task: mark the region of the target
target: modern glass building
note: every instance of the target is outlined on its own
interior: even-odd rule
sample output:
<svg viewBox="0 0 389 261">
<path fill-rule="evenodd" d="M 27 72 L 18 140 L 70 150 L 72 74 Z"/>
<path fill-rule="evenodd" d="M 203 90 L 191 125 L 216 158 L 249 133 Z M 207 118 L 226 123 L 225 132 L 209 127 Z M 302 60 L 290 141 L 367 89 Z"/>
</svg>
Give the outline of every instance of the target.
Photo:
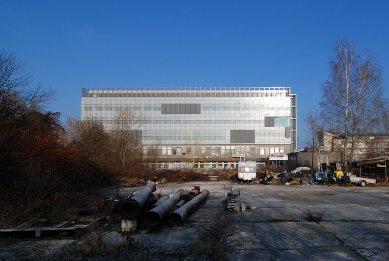
<svg viewBox="0 0 389 261">
<path fill-rule="evenodd" d="M 100 89 L 86 88 L 82 89 L 81 108 L 81 119 L 95 119 L 101 121 L 107 129 L 111 129 L 119 112 L 127 111 L 142 121 L 137 132 L 142 143 L 145 156 L 151 148 L 158 151 L 160 158 L 165 159 L 186 160 L 190 157 L 205 157 L 209 160 L 215 161 L 233 157 L 242 157 L 251 158 L 259 161 L 268 157 L 286 156 L 290 152 L 296 151 L 297 135 L 296 95 L 291 93 L 290 87 L 231 87 L 227 88 L 192 88 L 170 89 Z"/>
</svg>

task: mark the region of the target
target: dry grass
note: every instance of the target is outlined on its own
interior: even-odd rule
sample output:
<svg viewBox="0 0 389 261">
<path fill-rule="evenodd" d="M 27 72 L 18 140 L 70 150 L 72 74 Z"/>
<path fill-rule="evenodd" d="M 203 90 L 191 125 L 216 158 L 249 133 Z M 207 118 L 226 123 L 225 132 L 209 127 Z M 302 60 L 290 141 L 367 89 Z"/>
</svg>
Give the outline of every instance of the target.
<svg viewBox="0 0 389 261">
<path fill-rule="evenodd" d="M 192 247 L 193 249 L 192 253 L 194 258 L 201 260 L 231 260 L 229 255 L 233 249 L 231 239 L 235 233 L 235 230 L 233 226 L 233 222 L 228 218 L 227 213 L 220 209 L 213 217 L 211 221 L 200 227 L 198 234 L 198 239 L 194 243 Z"/>
<path fill-rule="evenodd" d="M 86 236 L 81 243 L 75 242 L 71 242 L 63 245 L 63 246 L 47 251 L 41 251 L 40 255 L 30 256 L 30 260 L 47 260 L 51 261 L 58 260 L 119 260 L 128 261 L 126 260 L 137 261 L 160 260 L 182 260 L 184 256 L 182 248 L 174 247 L 165 243 L 156 242 L 147 247 L 142 243 L 133 239 L 131 236 L 127 235 L 123 241 L 115 244 L 104 239 L 104 232 L 99 230 L 97 231 L 93 231 Z"/>
<path fill-rule="evenodd" d="M 323 211 L 319 212 L 313 212 L 309 210 L 306 212 L 305 213 L 305 219 L 310 222 L 314 222 L 318 223 L 322 221 L 324 213 Z"/>
<path fill-rule="evenodd" d="M 86 255 L 90 255 L 92 256 L 97 255 L 101 255 L 105 254 L 111 250 L 111 247 L 103 240 L 103 236 L 102 232 L 97 231 L 93 231 L 89 233 L 81 243 L 80 248 L 82 252 Z"/>
<path fill-rule="evenodd" d="M 168 170 L 143 169 L 143 171 L 138 173 L 137 177 L 139 181 L 148 181 L 148 180 L 156 182 L 160 182 L 163 180 L 167 182 L 178 182 L 203 181 L 209 181 L 209 175 L 218 176 L 218 180 L 229 180 L 232 175 L 233 177 L 233 171 L 229 170 L 216 170 L 218 171 L 213 170 L 212 173 L 205 173 L 200 171 L 196 169 L 190 169 Z"/>
<path fill-rule="evenodd" d="M 95 258 L 99 260 L 151 260 L 152 253 L 149 248 L 145 246 L 141 243 L 135 240 L 129 236 L 126 236 L 126 240 L 120 243 L 116 244 L 111 244 L 106 241 L 103 237 L 104 235 L 102 231 L 93 231 L 88 234 L 82 242 L 80 246 L 81 253 L 84 258 L 91 259 Z"/>
</svg>

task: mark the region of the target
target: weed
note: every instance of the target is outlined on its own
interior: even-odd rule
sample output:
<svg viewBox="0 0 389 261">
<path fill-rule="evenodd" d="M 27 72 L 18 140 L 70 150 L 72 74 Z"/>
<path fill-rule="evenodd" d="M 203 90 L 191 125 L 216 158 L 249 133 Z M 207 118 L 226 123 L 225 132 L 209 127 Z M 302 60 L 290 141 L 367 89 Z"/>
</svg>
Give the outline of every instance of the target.
<svg viewBox="0 0 389 261">
<path fill-rule="evenodd" d="M 116 244 L 111 244 L 104 240 L 102 231 L 93 231 L 88 234 L 80 246 L 81 251 L 84 256 L 95 257 L 101 260 L 151 260 L 151 254 L 150 249 L 141 243 L 135 240 L 131 236 L 126 236 L 126 238 L 123 242 Z"/>
<path fill-rule="evenodd" d="M 202 260 L 229 260 L 229 253 L 233 248 L 232 244 L 231 239 L 234 234 L 233 222 L 227 217 L 226 213 L 221 210 L 215 214 L 210 222 L 200 227 L 198 234 L 198 238 L 193 246 L 193 255 L 198 258 Z"/>
<path fill-rule="evenodd" d="M 93 231 L 88 234 L 82 242 L 80 246 L 81 249 L 84 254 L 93 256 L 106 254 L 110 249 L 108 248 L 110 248 L 103 239 L 103 236 L 102 232 L 98 231 Z"/>
<path fill-rule="evenodd" d="M 319 212 L 313 212 L 309 210 L 306 212 L 305 213 L 305 218 L 307 221 L 314 222 L 318 223 L 322 221 L 323 217 L 323 211 Z"/>
<path fill-rule="evenodd" d="M 77 243 L 73 242 L 69 242 L 59 247 L 49 251 L 49 252 L 44 255 L 35 257 L 34 259 L 46 260 L 50 261 L 63 260 L 73 260 L 77 257 L 80 257 L 81 254 L 79 252 L 77 248 Z"/>
</svg>

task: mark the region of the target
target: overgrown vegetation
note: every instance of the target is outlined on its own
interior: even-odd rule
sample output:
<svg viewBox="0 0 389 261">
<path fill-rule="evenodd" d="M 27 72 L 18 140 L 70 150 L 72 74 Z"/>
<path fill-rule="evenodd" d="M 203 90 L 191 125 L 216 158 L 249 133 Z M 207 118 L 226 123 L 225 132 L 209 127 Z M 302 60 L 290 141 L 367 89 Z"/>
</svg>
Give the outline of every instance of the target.
<svg viewBox="0 0 389 261">
<path fill-rule="evenodd" d="M 1 192 L 0 197 L 0 219 L 2 226 L 22 220 L 38 218 L 52 219 L 58 216 L 63 218 L 67 207 L 80 199 L 83 195 L 99 186 L 110 183 L 109 176 L 106 171 L 85 156 L 79 146 L 66 138 L 64 130 L 59 121 L 59 113 L 48 112 L 43 109 L 43 105 L 51 97 L 51 92 L 38 87 L 34 87 L 30 80 L 23 75 L 14 55 L 0 53 L 0 120 L 1 124 L 0 133 L 0 188 Z"/>
<path fill-rule="evenodd" d="M 5 227 L 13 223 L 43 219 L 54 222 L 64 219 L 67 214 L 72 218 L 72 213 L 67 211 L 71 207 L 76 210 L 89 195 L 95 193 L 96 189 L 102 186 L 121 183 L 125 180 L 130 185 L 140 185 L 147 181 L 156 181 L 177 182 L 208 180 L 208 175 L 192 170 L 183 170 L 163 171 L 147 169 L 141 166 L 143 149 L 140 143 L 138 128 L 142 123 L 142 118 L 125 110 L 119 112 L 112 125 L 107 129 L 102 123 L 91 118 L 83 120 L 68 119 L 64 127 L 59 120 L 60 114 L 44 110 L 44 105 L 52 97 L 52 92 L 34 85 L 29 78 L 25 76 L 14 55 L 4 53 L 0 53 L 0 177 L 0 225 Z M 232 174 L 229 170 L 216 173 L 220 180 L 228 180 Z"/>
<path fill-rule="evenodd" d="M 163 170 L 143 169 L 139 177 L 145 181 L 151 180 L 152 181 L 180 182 L 197 181 L 208 181 L 210 173 L 204 173 L 199 171 L 195 169 L 187 169 L 167 170 Z M 222 170 L 218 171 L 213 171 L 212 174 L 218 176 L 218 180 L 230 180 L 233 175 L 234 175 L 234 171 L 228 170 Z"/>
<path fill-rule="evenodd" d="M 80 243 L 74 241 L 52 249 L 50 251 L 41 253 L 37 256 L 32 256 L 31 259 L 36 260 L 104 260 L 128 260 L 141 261 L 154 260 L 152 256 L 162 257 L 157 254 L 159 250 L 149 248 L 140 242 L 135 240 L 130 236 L 123 237 L 123 241 L 113 242 L 109 242 L 109 240 L 103 237 L 106 235 L 103 231 L 91 231 Z"/>
<path fill-rule="evenodd" d="M 192 250 L 193 256 L 200 260 L 231 260 L 230 255 L 233 250 L 233 245 L 231 239 L 235 233 L 235 229 L 232 222 L 226 212 L 220 209 L 212 218 L 210 222 L 205 224 L 201 226 L 198 232 L 198 239 L 194 242 L 192 246 Z"/>
</svg>

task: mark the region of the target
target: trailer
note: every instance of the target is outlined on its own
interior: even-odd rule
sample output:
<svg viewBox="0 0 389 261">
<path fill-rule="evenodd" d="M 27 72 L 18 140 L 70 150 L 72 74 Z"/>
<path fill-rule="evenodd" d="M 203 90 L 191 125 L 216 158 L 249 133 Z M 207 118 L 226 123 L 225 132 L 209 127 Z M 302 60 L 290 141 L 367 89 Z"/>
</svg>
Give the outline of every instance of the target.
<svg viewBox="0 0 389 261">
<path fill-rule="evenodd" d="M 256 162 L 254 161 L 240 161 L 238 164 L 238 180 L 243 181 L 251 181 L 255 179 L 256 177 L 256 167 L 257 169 Z"/>
<path fill-rule="evenodd" d="M 371 178 L 359 177 L 358 177 L 354 175 L 349 175 L 350 181 L 352 183 L 354 183 L 359 186 L 363 187 L 367 185 L 368 184 L 376 184 L 376 179 Z"/>
</svg>

